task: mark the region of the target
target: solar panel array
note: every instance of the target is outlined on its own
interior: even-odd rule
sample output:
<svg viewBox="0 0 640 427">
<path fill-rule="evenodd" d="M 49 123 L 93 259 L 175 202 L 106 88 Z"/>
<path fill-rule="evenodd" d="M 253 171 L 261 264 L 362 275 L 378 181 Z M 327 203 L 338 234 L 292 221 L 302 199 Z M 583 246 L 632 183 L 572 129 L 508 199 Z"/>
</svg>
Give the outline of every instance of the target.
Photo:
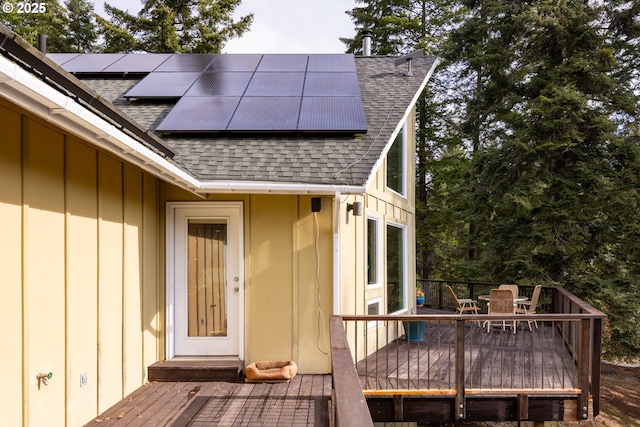
<svg viewBox="0 0 640 427">
<path fill-rule="evenodd" d="M 366 132 L 366 120 L 353 55 L 345 54 L 221 54 L 51 54 L 48 56 L 68 71 L 78 74 L 119 74 L 138 73 L 147 75 L 123 96 L 131 99 L 148 100 L 169 99 L 178 101 L 155 130 L 168 133 L 219 132 L 332 132 L 353 134 Z"/>
</svg>

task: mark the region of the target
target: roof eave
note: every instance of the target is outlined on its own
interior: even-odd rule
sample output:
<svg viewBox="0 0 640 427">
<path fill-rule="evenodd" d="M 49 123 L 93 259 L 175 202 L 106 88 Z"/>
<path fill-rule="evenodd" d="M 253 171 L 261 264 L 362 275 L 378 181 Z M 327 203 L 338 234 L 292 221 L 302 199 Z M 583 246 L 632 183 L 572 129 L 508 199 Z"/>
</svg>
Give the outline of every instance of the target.
<svg viewBox="0 0 640 427">
<path fill-rule="evenodd" d="M 437 57 L 436 57 L 431 67 L 425 76 L 418 90 L 417 90 L 399 122 L 397 123 L 396 127 L 390 137 L 380 155 L 373 166 L 365 186 L 368 188 L 372 183 L 387 154 L 390 149 L 393 142 L 398 134 L 402 129 L 406 120 L 414 107 L 440 61 Z"/>
<path fill-rule="evenodd" d="M 303 194 L 314 195 L 333 195 L 337 192 L 348 194 L 363 194 L 367 191 L 365 186 L 322 184 L 295 183 L 279 182 L 245 181 L 206 181 L 201 182 L 197 192 L 203 194 L 295 194 L 299 195 Z"/>
<path fill-rule="evenodd" d="M 18 65 L 4 57 L 0 57 L 0 84 L 3 88 L 0 95 L 39 117 L 97 146 L 122 158 L 161 179 L 185 189 L 190 192 L 198 194 L 199 181 L 142 143 L 106 121 L 95 113 L 89 110 L 70 97 L 60 92 Z"/>
</svg>

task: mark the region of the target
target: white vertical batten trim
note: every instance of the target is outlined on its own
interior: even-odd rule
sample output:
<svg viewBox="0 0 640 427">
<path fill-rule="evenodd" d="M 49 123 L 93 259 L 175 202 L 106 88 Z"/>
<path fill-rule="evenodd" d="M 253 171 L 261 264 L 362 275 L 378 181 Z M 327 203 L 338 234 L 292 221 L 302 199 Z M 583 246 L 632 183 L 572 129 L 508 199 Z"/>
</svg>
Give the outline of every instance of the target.
<svg viewBox="0 0 640 427">
<path fill-rule="evenodd" d="M 340 191 L 336 191 L 335 195 L 333 213 L 334 211 L 333 242 L 333 315 L 340 315 L 342 311 L 341 308 L 341 291 L 340 268 L 340 217 L 341 195 Z"/>
</svg>

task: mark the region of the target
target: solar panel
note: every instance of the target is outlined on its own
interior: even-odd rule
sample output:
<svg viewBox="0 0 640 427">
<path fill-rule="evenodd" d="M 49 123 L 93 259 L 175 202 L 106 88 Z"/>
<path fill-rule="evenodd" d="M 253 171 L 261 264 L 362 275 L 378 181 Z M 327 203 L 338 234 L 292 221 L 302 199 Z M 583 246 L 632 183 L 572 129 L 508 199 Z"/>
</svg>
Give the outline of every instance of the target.
<svg viewBox="0 0 640 427">
<path fill-rule="evenodd" d="M 200 75 L 200 73 L 194 72 L 155 72 L 148 75 L 126 93 L 123 97 L 130 98 L 148 98 L 152 99 L 175 98 L 183 96 Z"/>
<path fill-rule="evenodd" d="M 63 65 L 63 64 L 76 57 L 80 54 L 76 53 L 48 53 L 47 57 L 59 65 Z"/>
<path fill-rule="evenodd" d="M 341 131 L 366 132 L 366 121 L 361 97 L 304 97 L 302 101 L 298 126 L 298 130 L 315 131 Z"/>
<path fill-rule="evenodd" d="M 302 96 L 305 78 L 305 74 L 301 72 L 297 73 L 288 72 L 284 73 L 266 73 L 256 72 L 253 76 L 245 94 L 247 96 Z"/>
<path fill-rule="evenodd" d="M 261 130 L 266 131 L 295 130 L 298 119 L 298 114 L 300 107 L 300 97 L 243 97 L 229 125 L 228 130 L 235 131 L 256 131 Z"/>
<path fill-rule="evenodd" d="M 254 72 L 262 57 L 260 54 L 224 54 L 222 55 L 216 55 L 212 62 L 210 64 L 206 71 L 218 72 L 223 71 Z"/>
<path fill-rule="evenodd" d="M 50 58 L 70 72 L 81 73 L 149 73 L 123 96 L 127 98 L 150 99 L 179 99 L 176 104 L 156 129 L 161 132 L 178 133 L 209 132 L 295 131 L 310 132 L 366 132 L 366 120 L 353 55 L 337 54 L 217 54 L 49 54 Z"/>
<path fill-rule="evenodd" d="M 246 89 L 252 74 L 248 72 L 226 72 L 214 73 L 206 72 L 201 74 L 184 96 L 242 96 Z"/>
<path fill-rule="evenodd" d="M 97 73 L 101 72 L 115 62 L 122 58 L 126 54 L 81 54 L 70 60 L 64 64 L 64 69 L 72 73 Z"/>
<path fill-rule="evenodd" d="M 306 71 L 308 59 L 308 55 L 294 54 L 270 54 L 268 55 L 264 55 L 256 71 L 261 72 L 302 72 Z"/>
<path fill-rule="evenodd" d="M 240 100 L 240 97 L 184 97 L 179 101 L 160 124 L 157 128 L 158 131 L 175 132 L 195 132 L 214 131 L 225 130 Z"/>
<path fill-rule="evenodd" d="M 102 71 L 110 74 L 110 72 L 117 73 L 148 73 L 154 70 L 173 54 L 128 54 Z"/>
<path fill-rule="evenodd" d="M 360 96 L 360 90 L 357 75 L 356 73 L 316 73 L 309 72 L 306 77 L 304 89 L 304 96 Z"/>
<path fill-rule="evenodd" d="M 314 54 L 309 55 L 309 59 L 307 71 L 310 72 L 356 72 L 355 59 L 353 55 L 349 54 Z"/>
<path fill-rule="evenodd" d="M 161 64 L 155 71 L 160 72 L 199 72 L 205 70 L 209 64 L 216 55 L 212 54 L 174 54 Z"/>
</svg>

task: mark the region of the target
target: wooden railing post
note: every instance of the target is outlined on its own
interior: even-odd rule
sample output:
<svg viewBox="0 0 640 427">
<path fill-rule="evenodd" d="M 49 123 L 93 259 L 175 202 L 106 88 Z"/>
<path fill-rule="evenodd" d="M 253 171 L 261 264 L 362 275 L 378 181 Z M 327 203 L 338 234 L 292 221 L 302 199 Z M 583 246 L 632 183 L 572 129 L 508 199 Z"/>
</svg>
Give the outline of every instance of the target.
<svg viewBox="0 0 640 427">
<path fill-rule="evenodd" d="M 455 383 L 456 392 L 455 405 L 456 420 L 462 420 L 466 418 L 465 389 L 465 367 L 464 363 L 465 359 L 465 345 L 464 341 L 465 333 L 465 321 L 461 319 L 456 321 L 455 334 Z"/>
<path fill-rule="evenodd" d="M 330 335 L 332 354 L 332 367 L 333 387 L 335 394 L 335 405 L 336 426 L 370 427 L 374 426 L 358 377 L 349 347 L 342 319 L 340 316 L 331 316 L 330 321 Z"/>
<path fill-rule="evenodd" d="M 592 344 L 592 351 L 591 382 L 591 391 L 593 402 L 593 416 L 597 416 L 599 413 L 600 391 L 601 369 L 601 361 L 602 341 L 601 337 L 602 333 L 602 318 L 593 319 Z"/>
<path fill-rule="evenodd" d="M 579 408 L 578 413 L 582 419 L 586 420 L 588 417 L 588 411 L 589 383 L 590 361 L 591 323 L 591 319 L 583 319 L 580 323 L 581 333 L 580 337 L 579 366 L 579 386 L 581 390 L 579 400 Z"/>
</svg>

